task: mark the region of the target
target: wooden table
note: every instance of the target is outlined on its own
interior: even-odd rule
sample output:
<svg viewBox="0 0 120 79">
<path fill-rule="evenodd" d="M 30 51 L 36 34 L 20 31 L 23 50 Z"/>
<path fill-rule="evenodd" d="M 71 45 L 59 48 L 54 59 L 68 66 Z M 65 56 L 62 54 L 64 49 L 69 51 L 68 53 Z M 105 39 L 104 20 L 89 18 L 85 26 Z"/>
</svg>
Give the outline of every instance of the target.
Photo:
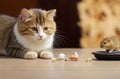
<svg viewBox="0 0 120 79">
<path fill-rule="evenodd" d="M 57 57 L 59 53 L 63 52 L 64 53 L 65 53 L 67 58 L 68 57 L 75 51 L 79 53 L 80 58 L 77 62 L 73 61 L 69 61 L 61 63 L 60 62 L 52 63 L 51 60 L 35 59 L 37 60 L 28 60 L 13 58 L 0 57 L 0 79 L 120 79 L 120 61 L 101 61 L 95 60 L 91 62 L 87 62 L 85 61 L 89 58 L 96 58 L 90 53 L 93 51 L 99 50 L 97 49 L 54 49 L 55 56 Z"/>
</svg>

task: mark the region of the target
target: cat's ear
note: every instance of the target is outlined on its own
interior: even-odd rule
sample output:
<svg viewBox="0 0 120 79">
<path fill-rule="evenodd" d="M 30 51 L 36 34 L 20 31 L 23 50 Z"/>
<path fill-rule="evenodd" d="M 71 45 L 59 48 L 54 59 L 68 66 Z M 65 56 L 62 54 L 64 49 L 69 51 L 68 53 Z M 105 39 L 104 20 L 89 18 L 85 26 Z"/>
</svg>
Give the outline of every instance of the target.
<svg viewBox="0 0 120 79">
<path fill-rule="evenodd" d="M 24 8 L 24 9 L 21 10 L 21 20 L 24 22 L 29 21 L 27 20 L 31 20 L 30 19 L 32 15 L 33 14 L 29 11 L 31 10 L 28 10 Z"/>
<path fill-rule="evenodd" d="M 56 14 L 56 9 L 52 9 L 52 10 L 47 11 L 46 15 L 47 17 L 48 18 L 53 20 L 53 19 Z"/>
</svg>

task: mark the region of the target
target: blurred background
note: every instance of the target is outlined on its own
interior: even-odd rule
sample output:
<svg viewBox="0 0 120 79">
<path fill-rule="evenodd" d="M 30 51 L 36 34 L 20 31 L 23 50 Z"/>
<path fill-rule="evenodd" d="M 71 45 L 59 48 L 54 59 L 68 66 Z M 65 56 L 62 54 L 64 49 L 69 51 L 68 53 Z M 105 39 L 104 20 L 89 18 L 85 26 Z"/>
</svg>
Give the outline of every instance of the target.
<svg viewBox="0 0 120 79">
<path fill-rule="evenodd" d="M 110 36 L 116 36 L 120 38 L 120 0 L 23 0 L 25 1 L 19 0 L 4 0 L 0 1 L 0 12 L 1 14 L 5 14 L 16 17 L 18 16 L 22 8 L 28 8 L 26 9 L 33 8 L 39 8 L 47 10 L 53 9 L 57 9 L 57 13 L 55 19 L 57 26 L 56 40 L 57 44 L 55 42 L 54 46 L 57 48 L 95 48 L 99 47 L 99 44 L 103 37 Z"/>
</svg>

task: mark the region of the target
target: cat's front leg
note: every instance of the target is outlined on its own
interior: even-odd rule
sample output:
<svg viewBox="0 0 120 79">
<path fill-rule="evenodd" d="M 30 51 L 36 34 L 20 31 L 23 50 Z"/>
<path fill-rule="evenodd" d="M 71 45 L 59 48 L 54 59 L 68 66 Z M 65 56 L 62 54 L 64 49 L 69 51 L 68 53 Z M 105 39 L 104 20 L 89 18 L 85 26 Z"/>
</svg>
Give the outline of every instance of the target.
<svg viewBox="0 0 120 79">
<path fill-rule="evenodd" d="M 53 53 L 51 52 L 53 51 L 47 50 L 43 50 L 45 51 L 41 51 L 39 54 L 39 57 L 45 59 L 50 59 L 54 57 Z"/>
<path fill-rule="evenodd" d="M 38 57 L 38 53 L 35 52 L 31 50 L 27 49 L 23 48 L 25 49 L 19 48 L 9 47 L 11 48 L 7 48 L 7 51 L 8 55 L 13 56 L 11 57 L 15 57 L 27 59 L 36 59 Z"/>
<path fill-rule="evenodd" d="M 38 56 L 39 55 L 35 52 L 33 51 L 29 51 L 25 53 L 24 58 L 27 59 L 36 59 Z"/>
</svg>

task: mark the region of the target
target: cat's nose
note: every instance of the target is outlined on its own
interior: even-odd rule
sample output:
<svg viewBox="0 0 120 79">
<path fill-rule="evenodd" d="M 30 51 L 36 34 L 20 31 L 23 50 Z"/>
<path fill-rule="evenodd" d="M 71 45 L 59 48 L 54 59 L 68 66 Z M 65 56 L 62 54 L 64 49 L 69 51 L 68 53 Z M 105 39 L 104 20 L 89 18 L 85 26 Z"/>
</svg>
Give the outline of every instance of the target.
<svg viewBox="0 0 120 79">
<path fill-rule="evenodd" d="M 39 34 L 39 39 L 42 39 L 44 37 L 40 35 Z"/>
</svg>

